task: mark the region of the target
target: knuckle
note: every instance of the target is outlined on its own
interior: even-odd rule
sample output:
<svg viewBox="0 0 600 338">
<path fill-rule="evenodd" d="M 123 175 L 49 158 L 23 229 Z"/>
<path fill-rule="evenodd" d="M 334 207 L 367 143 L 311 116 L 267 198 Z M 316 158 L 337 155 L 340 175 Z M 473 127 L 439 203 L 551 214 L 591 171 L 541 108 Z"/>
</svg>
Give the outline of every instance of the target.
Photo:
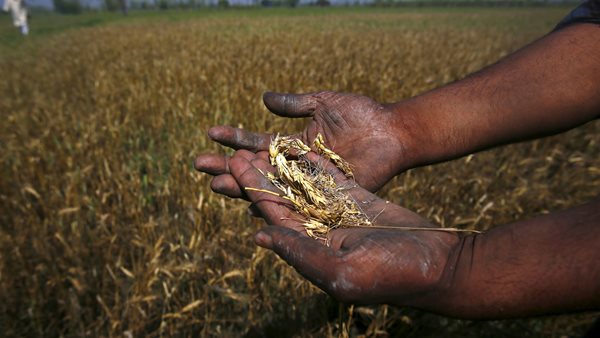
<svg viewBox="0 0 600 338">
<path fill-rule="evenodd" d="M 249 162 L 254 166 L 259 166 L 263 164 L 264 162 L 264 160 L 260 158 L 254 158 Z"/>
<path fill-rule="evenodd" d="M 249 166 L 245 168 L 244 168 L 240 175 L 239 174 L 239 178 L 245 182 L 249 180 L 255 181 L 254 180 L 255 175 L 255 171 L 254 167 L 250 166 Z"/>
<path fill-rule="evenodd" d="M 245 149 L 239 149 L 234 152 L 234 156 L 233 157 L 237 158 L 247 156 L 245 155 L 252 154 L 251 152 Z"/>
</svg>

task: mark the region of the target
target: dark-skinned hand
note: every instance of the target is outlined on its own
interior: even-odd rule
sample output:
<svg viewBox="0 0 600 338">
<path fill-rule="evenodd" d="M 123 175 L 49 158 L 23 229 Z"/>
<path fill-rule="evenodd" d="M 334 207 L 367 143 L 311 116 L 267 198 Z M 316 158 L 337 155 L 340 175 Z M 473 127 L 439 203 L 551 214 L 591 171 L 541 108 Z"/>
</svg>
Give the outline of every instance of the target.
<svg viewBox="0 0 600 338">
<path fill-rule="evenodd" d="M 247 191 L 245 197 L 251 201 L 255 216 L 259 214 L 270 225 L 258 232 L 255 238 L 256 243 L 275 252 L 302 275 L 320 288 L 340 301 L 358 303 L 391 303 L 399 305 L 410 305 L 419 303 L 421 298 L 430 296 L 440 279 L 450 253 L 460 240 L 456 234 L 433 231 L 409 231 L 390 228 L 348 228 L 332 230 L 329 234 L 329 246 L 318 240 L 308 237 L 301 223 L 302 218 L 285 199 L 264 192 Z M 329 167 L 339 185 L 345 188 L 363 210 L 376 225 L 390 227 L 435 227 L 431 223 L 411 211 L 384 201 L 346 178 L 335 168 Z M 275 170 L 265 159 L 249 151 L 239 150 L 228 161 L 231 175 L 240 187 L 248 187 L 278 191 L 261 173 Z M 318 156 L 311 152 L 312 160 L 318 160 Z"/>
<path fill-rule="evenodd" d="M 408 166 L 408 128 L 402 127 L 407 121 L 399 121 L 398 114 L 394 114 L 391 105 L 380 104 L 365 96 L 332 92 L 320 92 L 308 94 L 286 94 L 266 93 L 263 97 L 266 107 L 272 112 L 280 116 L 295 118 L 308 117 L 313 118 L 304 131 L 294 135 L 310 146 L 318 133 L 323 135 L 326 144 L 352 165 L 356 181 L 360 185 L 370 191 L 376 191 L 397 174 Z M 211 184 L 213 190 L 231 197 L 243 197 L 242 192 L 231 175 L 229 157 L 204 153 L 195 160 L 195 169 L 215 176 Z M 234 149 L 245 149 L 255 153 L 268 150 L 272 135 L 264 133 L 256 133 L 241 129 L 227 126 L 217 126 L 210 129 L 208 133 L 211 139 Z"/>
</svg>

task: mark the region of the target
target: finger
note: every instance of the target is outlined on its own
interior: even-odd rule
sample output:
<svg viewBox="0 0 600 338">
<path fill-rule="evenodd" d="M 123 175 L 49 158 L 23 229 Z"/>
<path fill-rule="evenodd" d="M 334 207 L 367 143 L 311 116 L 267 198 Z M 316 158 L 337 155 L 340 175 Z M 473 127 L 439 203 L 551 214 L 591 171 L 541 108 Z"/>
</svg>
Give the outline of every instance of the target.
<svg viewBox="0 0 600 338">
<path fill-rule="evenodd" d="M 249 200 L 242 188 L 237 182 L 234 177 L 230 175 L 229 164 L 231 157 L 223 156 L 219 159 L 217 155 L 212 155 L 214 157 L 214 162 L 221 160 L 223 162 L 213 171 L 225 172 L 227 173 L 216 176 L 211 182 L 211 188 L 214 192 L 222 194 L 232 198 L 241 198 L 247 200 Z M 234 156 L 243 158 L 249 160 L 256 158 L 258 155 L 246 150 L 239 150 L 235 152 Z"/>
<path fill-rule="evenodd" d="M 255 133 L 243 129 L 230 127 L 231 126 L 217 126 L 209 129 L 208 134 L 211 139 L 225 146 L 235 149 L 245 149 L 254 152 L 268 150 L 271 138 L 271 134 L 261 133 Z"/>
<path fill-rule="evenodd" d="M 196 170 L 212 175 L 216 176 L 230 173 L 229 168 L 229 161 L 231 157 L 222 155 L 210 154 L 204 154 L 197 157 L 194 162 L 194 166 Z M 256 156 L 254 153 L 246 150 L 239 150 L 235 153 L 239 156 L 242 156 L 250 160 Z M 262 158 L 268 158 L 268 152 L 258 152 L 259 156 Z"/>
<path fill-rule="evenodd" d="M 228 164 L 230 157 L 221 155 L 211 154 L 204 154 L 197 157 L 194 162 L 194 166 L 196 170 L 212 175 L 220 175 L 229 173 L 229 164 Z"/>
<path fill-rule="evenodd" d="M 260 151 L 256 153 L 256 157 L 257 157 L 263 160 L 268 163 L 269 161 L 269 152 L 267 151 Z"/>
<path fill-rule="evenodd" d="M 287 227 L 300 231 L 304 230 L 302 224 L 303 220 L 302 216 L 296 213 L 291 203 L 287 200 L 278 196 L 283 193 L 278 189 L 265 177 L 263 173 L 275 170 L 267 162 L 257 157 L 251 161 L 239 156 L 233 156 L 230 161 L 230 167 L 232 175 L 235 179 L 240 187 L 246 187 L 273 192 L 273 194 L 261 191 L 251 190 L 247 190 L 244 192 L 260 212 L 263 217 L 268 223 Z"/>
<path fill-rule="evenodd" d="M 250 161 L 258 157 L 257 153 L 250 151 L 251 150 L 239 149 L 241 150 L 237 150 L 234 154 L 235 157 L 241 157 L 249 161 Z M 264 152 L 260 152 L 261 154 L 268 153 L 263 151 Z"/>
<path fill-rule="evenodd" d="M 302 234 L 292 230 L 275 226 L 269 226 L 258 232 L 255 236 L 255 241 L 257 245 L 272 250 L 293 267 L 303 276 L 322 289 L 329 291 L 332 281 L 334 281 L 336 268 L 339 263 L 339 258 L 331 249 L 314 239 L 302 235 Z"/>
<path fill-rule="evenodd" d="M 232 198 L 241 198 L 248 199 L 237 182 L 233 176 L 227 174 L 225 175 L 220 175 L 213 178 L 210 185 L 211 189 L 215 192 Z"/>
<path fill-rule="evenodd" d="M 204 161 L 209 164 L 201 163 L 198 165 L 203 169 L 198 169 L 213 175 L 217 175 L 211 180 L 210 187 L 214 192 L 233 198 L 241 198 L 247 200 L 249 200 L 244 190 L 239 185 L 233 176 L 229 175 L 229 156 L 207 155 L 203 155 L 200 157 L 212 157 L 209 159 L 201 159 L 200 162 Z M 234 156 L 245 158 L 247 161 L 258 157 L 259 158 L 266 162 L 268 158 L 268 153 L 263 151 L 255 154 L 247 150 L 237 150 Z M 258 212 L 254 213 L 250 212 L 253 216 L 260 217 L 260 213 Z M 199 162 L 197 158 L 195 162 Z"/>
<path fill-rule="evenodd" d="M 305 117 L 312 116 L 317 106 L 317 101 L 313 94 L 286 94 L 267 92 L 263 96 L 263 100 L 266 107 L 272 112 L 280 116 L 287 117 Z"/>
<path fill-rule="evenodd" d="M 269 158 L 263 158 L 261 157 L 257 154 L 254 158 L 250 160 L 251 164 L 256 168 L 264 173 L 270 173 L 275 174 L 277 170 L 276 169 L 275 167 L 271 165 L 268 159 Z"/>
</svg>

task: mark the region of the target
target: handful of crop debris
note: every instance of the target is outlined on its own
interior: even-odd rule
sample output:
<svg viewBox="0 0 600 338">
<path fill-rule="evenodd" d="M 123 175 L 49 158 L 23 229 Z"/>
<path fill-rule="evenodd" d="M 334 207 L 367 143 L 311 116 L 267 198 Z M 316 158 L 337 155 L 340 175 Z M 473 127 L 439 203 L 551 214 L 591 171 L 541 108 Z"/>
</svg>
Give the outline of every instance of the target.
<svg viewBox="0 0 600 338">
<path fill-rule="evenodd" d="M 304 226 L 308 235 L 314 238 L 326 241 L 328 232 L 339 227 L 360 226 L 372 226 L 371 222 L 348 193 L 344 192 L 348 187 L 339 186 L 335 181 L 333 176 L 321 165 L 310 162 L 305 156 L 312 149 L 298 139 L 287 137 L 276 136 L 271 142 L 269 152 L 270 162 L 277 170 L 276 174 L 266 173 L 265 175 L 281 192 L 279 196 L 291 202 L 298 213 L 305 217 Z M 317 134 L 313 144 L 316 151 L 326 161 L 331 161 L 349 178 L 354 177 L 349 164 L 338 155 L 326 147 L 321 134 Z M 245 188 L 250 190 L 268 191 L 250 188 Z"/>
<path fill-rule="evenodd" d="M 312 149 L 298 139 L 290 137 L 282 137 L 278 135 L 271 142 L 269 150 L 270 163 L 277 169 L 276 174 L 268 173 L 263 173 L 282 193 L 277 193 L 267 190 L 245 187 L 246 190 L 263 192 L 275 195 L 290 201 L 298 213 L 304 216 L 303 225 L 308 235 L 313 238 L 321 240 L 328 244 L 327 236 L 330 231 L 339 228 L 370 226 L 380 228 L 389 228 L 410 231 L 474 232 L 479 234 L 478 230 L 452 228 L 393 226 L 379 225 L 375 226 L 346 190 L 356 185 L 344 186 L 338 185 L 332 175 L 324 168 L 324 164 L 310 162 L 306 155 Z M 326 161 L 330 161 L 349 178 L 353 178 L 353 174 L 348 163 L 334 152 L 326 147 L 321 133 L 317 135 L 313 143 L 316 152 Z"/>
</svg>

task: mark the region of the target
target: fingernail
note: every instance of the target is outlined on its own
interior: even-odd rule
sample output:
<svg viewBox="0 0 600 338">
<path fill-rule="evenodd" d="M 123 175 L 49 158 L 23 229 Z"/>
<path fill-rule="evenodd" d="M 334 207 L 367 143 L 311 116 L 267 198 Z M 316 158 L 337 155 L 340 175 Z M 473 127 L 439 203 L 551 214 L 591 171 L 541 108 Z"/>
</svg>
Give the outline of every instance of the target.
<svg viewBox="0 0 600 338">
<path fill-rule="evenodd" d="M 254 239 L 256 244 L 264 248 L 271 249 L 272 247 L 273 241 L 271 236 L 270 235 L 263 231 L 258 231 L 255 235 Z"/>
<path fill-rule="evenodd" d="M 215 139 L 218 135 L 218 130 L 213 127 L 211 127 L 208 131 L 208 135 L 211 139 Z"/>
</svg>

